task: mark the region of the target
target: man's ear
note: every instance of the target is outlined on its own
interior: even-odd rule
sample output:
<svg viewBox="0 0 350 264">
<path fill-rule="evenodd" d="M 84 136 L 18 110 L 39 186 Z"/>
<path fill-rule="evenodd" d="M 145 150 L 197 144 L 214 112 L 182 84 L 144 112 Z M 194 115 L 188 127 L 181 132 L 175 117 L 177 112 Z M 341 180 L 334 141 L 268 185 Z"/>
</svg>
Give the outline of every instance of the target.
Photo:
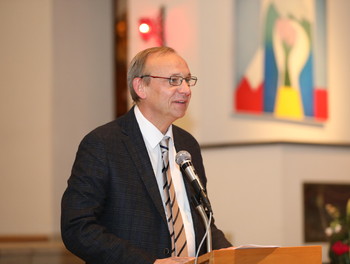
<svg viewBox="0 0 350 264">
<path fill-rule="evenodd" d="M 141 99 L 145 99 L 146 97 L 146 91 L 144 83 L 142 79 L 142 78 L 137 77 L 139 78 L 134 78 L 133 81 L 133 88 L 135 92 Z"/>
</svg>

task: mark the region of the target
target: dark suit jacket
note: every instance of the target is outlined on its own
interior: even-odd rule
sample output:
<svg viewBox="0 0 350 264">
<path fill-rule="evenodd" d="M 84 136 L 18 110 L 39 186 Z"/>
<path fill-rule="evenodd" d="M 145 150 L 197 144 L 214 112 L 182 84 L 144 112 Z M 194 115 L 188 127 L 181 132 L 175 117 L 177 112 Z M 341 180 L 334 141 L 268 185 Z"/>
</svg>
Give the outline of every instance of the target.
<svg viewBox="0 0 350 264">
<path fill-rule="evenodd" d="M 153 170 L 141 132 L 132 109 L 124 116 L 114 121 L 100 127 L 89 133 L 82 141 L 79 147 L 73 167 L 71 176 L 68 181 L 68 186 L 62 198 L 61 229 L 63 241 L 69 250 L 90 264 L 103 263 L 123 264 L 142 263 L 152 263 L 158 258 L 170 257 L 171 242 L 161 198 Z M 206 185 L 206 179 L 199 146 L 196 140 L 189 133 L 176 126 L 172 126 L 176 151 L 187 150 L 192 156 L 192 162 L 203 184 Z M 197 248 L 206 230 L 196 209 L 191 205 Z M 212 224 L 213 249 L 231 246 L 222 233 Z M 185 178 L 185 184 L 188 196 L 191 197 L 191 187 Z M 205 243 L 201 254 L 205 253 Z"/>
</svg>

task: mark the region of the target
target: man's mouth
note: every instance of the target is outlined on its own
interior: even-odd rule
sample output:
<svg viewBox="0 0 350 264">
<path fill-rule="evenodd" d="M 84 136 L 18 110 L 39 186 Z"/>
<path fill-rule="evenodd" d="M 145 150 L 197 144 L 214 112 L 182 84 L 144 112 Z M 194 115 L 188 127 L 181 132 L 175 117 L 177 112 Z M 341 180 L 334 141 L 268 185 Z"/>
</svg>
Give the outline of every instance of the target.
<svg viewBox="0 0 350 264">
<path fill-rule="evenodd" d="M 186 104 L 187 102 L 187 100 L 175 100 L 175 103 Z"/>
</svg>

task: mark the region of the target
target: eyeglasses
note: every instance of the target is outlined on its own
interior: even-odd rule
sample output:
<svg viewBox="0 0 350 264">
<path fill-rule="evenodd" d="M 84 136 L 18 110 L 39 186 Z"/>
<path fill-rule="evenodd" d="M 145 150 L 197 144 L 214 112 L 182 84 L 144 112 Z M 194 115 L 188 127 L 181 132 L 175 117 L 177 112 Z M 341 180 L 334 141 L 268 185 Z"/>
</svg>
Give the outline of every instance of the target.
<svg viewBox="0 0 350 264">
<path fill-rule="evenodd" d="M 144 75 L 139 77 L 142 78 L 148 77 L 153 78 L 166 79 L 168 80 L 170 85 L 173 86 L 180 86 L 182 83 L 184 79 L 189 86 L 193 86 L 195 85 L 197 81 L 197 77 L 193 76 L 184 78 L 185 77 L 178 76 L 164 77 L 149 75 Z"/>
</svg>

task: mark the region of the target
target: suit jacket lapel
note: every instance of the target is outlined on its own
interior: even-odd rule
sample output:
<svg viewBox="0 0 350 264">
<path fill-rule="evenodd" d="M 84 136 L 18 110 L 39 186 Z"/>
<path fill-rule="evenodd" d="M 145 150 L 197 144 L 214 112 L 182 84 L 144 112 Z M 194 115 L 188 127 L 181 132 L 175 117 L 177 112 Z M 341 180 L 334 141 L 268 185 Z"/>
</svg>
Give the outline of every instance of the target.
<svg viewBox="0 0 350 264">
<path fill-rule="evenodd" d="M 148 154 L 143 138 L 134 114 L 134 107 L 125 115 L 125 122 L 122 122 L 121 127 L 124 128 L 124 134 L 126 134 L 125 144 L 135 165 L 142 180 L 143 181 L 148 193 L 155 205 L 155 206 L 166 224 L 166 218 L 163 205 L 158 186 Z"/>
</svg>

